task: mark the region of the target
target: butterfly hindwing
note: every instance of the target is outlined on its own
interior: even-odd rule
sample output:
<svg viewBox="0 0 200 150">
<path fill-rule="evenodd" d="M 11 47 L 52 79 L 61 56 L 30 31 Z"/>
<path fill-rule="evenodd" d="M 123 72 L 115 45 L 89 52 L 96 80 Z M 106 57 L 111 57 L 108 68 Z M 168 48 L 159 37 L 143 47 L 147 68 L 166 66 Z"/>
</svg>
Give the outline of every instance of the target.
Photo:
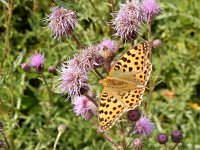
<svg viewBox="0 0 200 150">
<path fill-rule="evenodd" d="M 115 90 L 109 87 L 104 87 L 104 89 L 102 91 L 101 97 L 99 105 L 99 125 L 101 130 L 103 131 L 107 130 L 113 126 L 113 125 L 116 121 L 123 113 L 125 110 L 124 104 L 122 102 L 120 98 L 120 97 Z"/>
</svg>

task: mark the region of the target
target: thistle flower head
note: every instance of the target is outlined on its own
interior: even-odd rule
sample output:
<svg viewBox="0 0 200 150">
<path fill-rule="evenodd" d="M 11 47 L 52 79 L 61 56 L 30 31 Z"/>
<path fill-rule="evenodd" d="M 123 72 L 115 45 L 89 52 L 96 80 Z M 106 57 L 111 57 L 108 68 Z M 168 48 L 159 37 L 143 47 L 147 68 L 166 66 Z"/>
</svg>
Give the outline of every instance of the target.
<svg viewBox="0 0 200 150">
<path fill-rule="evenodd" d="M 115 49 L 115 42 L 111 40 L 108 39 L 103 41 L 100 43 L 100 46 L 104 47 L 111 50 L 112 51 L 116 50 Z"/>
<path fill-rule="evenodd" d="M 62 7 L 54 7 L 52 8 L 51 9 L 51 14 L 48 15 L 45 19 L 45 20 L 48 24 L 48 28 L 50 29 L 52 33 L 54 38 L 56 38 L 60 39 L 67 36 L 73 32 L 75 27 L 77 23 L 77 17 L 76 12 L 75 12 L 71 10 L 66 9 Z"/>
<path fill-rule="evenodd" d="M 22 65 L 21 63 L 21 68 L 26 72 L 30 72 L 31 70 L 31 66 L 29 64 L 25 63 L 24 63 Z"/>
<path fill-rule="evenodd" d="M 4 141 L 0 139 L 0 149 L 4 147 Z"/>
<path fill-rule="evenodd" d="M 112 21 L 113 26 L 116 31 L 116 35 L 126 39 L 135 39 L 137 36 L 139 28 L 141 21 L 141 12 L 139 4 L 137 1 L 131 1 L 133 2 L 128 2 L 122 5 L 119 11 L 115 14 L 114 15 L 114 19 Z"/>
<path fill-rule="evenodd" d="M 182 141 L 183 137 L 183 136 L 182 132 L 178 130 L 174 130 L 171 135 L 171 140 L 175 143 L 180 143 Z"/>
<path fill-rule="evenodd" d="M 50 73 L 54 75 L 56 75 L 57 72 L 55 66 L 49 66 L 48 70 L 49 72 Z"/>
<path fill-rule="evenodd" d="M 159 49 L 160 48 L 162 43 L 161 40 L 157 39 L 155 40 L 154 40 L 152 45 L 153 47 L 154 48 Z"/>
<path fill-rule="evenodd" d="M 143 134 L 145 136 L 147 136 L 151 134 L 154 129 L 154 125 L 149 119 L 144 116 L 145 117 L 141 117 L 136 123 L 135 128 L 136 133 Z"/>
<path fill-rule="evenodd" d="M 34 68 L 39 69 L 43 68 L 45 57 L 44 59 L 44 54 L 38 53 L 40 52 L 35 52 L 31 57 L 30 62 L 30 66 Z"/>
<path fill-rule="evenodd" d="M 150 21 L 157 15 L 161 12 L 159 4 L 154 0 L 143 0 L 142 4 L 141 5 L 142 12 L 143 14 L 144 20 L 148 22 L 149 21 Z"/>
<path fill-rule="evenodd" d="M 76 97 L 73 103 L 74 104 L 74 108 L 73 109 L 77 116 L 80 116 L 85 119 L 88 120 L 93 116 L 96 114 L 97 110 L 96 106 L 85 96 L 79 96 L 81 97 Z"/>
<path fill-rule="evenodd" d="M 128 119 L 134 122 L 138 121 L 141 117 L 141 113 L 139 109 L 136 108 L 136 109 L 128 111 L 127 115 L 128 113 Z"/>
<path fill-rule="evenodd" d="M 141 150 L 143 147 L 143 141 L 141 139 L 137 138 L 135 139 L 134 139 L 133 143 L 135 150 Z"/>
<path fill-rule="evenodd" d="M 103 64 L 103 58 L 100 54 L 100 52 L 101 48 L 98 46 L 93 45 L 91 46 L 90 46 L 86 48 L 81 50 L 80 54 L 78 55 L 78 59 L 79 58 L 81 63 L 80 66 L 81 66 L 83 70 L 88 71 L 88 70 L 97 68 L 102 66 Z"/>
<path fill-rule="evenodd" d="M 60 124 L 57 129 L 59 133 L 60 132 L 63 133 L 67 130 L 67 126 L 64 124 Z"/>
<path fill-rule="evenodd" d="M 79 96 L 84 93 L 88 90 L 87 73 L 83 70 L 82 70 L 76 66 L 72 67 L 68 67 L 66 64 L 62 64 L 62 65 L 59 71 L 61 75 L 57 78 L 58 84 L 56 85 L 56 89 L 57 89 L 59 93 L 67 93 L 71 96 L 73 97 L 75 96 Z"/>
<path fill-rule="evenodd" d="M 167 143 L 168 140 L 168 136 L 166 134 L 162 133 L 161 133 L 156 136 L 156 140 L 161 144 L 163 144 Z"/>
<path fill-rule="evenodd" d="M 0 122 L 0 134 L 3 130 L 3 124 L 4 123 Z"/>
</svg>

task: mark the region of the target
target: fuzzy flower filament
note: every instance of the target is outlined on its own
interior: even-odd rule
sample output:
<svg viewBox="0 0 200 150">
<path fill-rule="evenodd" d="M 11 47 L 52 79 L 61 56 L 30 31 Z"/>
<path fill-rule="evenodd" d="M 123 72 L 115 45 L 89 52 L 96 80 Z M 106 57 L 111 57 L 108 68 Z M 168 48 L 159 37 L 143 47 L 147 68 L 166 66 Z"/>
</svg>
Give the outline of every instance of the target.
<svg viewBox="0 0 200 150">
<path fill-rule="evenodd" d="M 158 15 L 161 11 L 159 4 L 154 0 L 143 0 L 142 4 L 141 5 L 142 12 L 143 16 L 143 20 L 147 22 L 152 21 L 156 15 Z"/>
<path fill-rule="evenodd" d="M 71 96 L 73 97 L 75 96 L 79 96 L 84 93 L 88 90 L 88 86 L 87 73 L 76 66 L 69 68 L 66 64 L 62 64 L 62 65 L 59 71 L 61 75 L 60 76 L 57 80 L 58 80 L 58 85 L 56 87 L 59 93 L 67 93 Z"/>
<path fill-rule="evenodd" d="M 45 20 L 48 24 L 48 28 L 50 29 L 52 33 L 54 38 L 56 38 L 60 39 L 69 35 L 73 32 L 75 27 L 77 23 L 77 16 L 75 11 L 69 10 L 62 7 L 54 7 L 52 8 L 51 9 L 51 14 L 48 15 L 45 19 Z"/>
<path fill-rule="evenodd" d="M 38 53 L 40 52 L 35 52 L 31 57 L 30 62 L 30 66 L 39 70 L 43 68 L 44 64 L 44 59 L 45 61 L 44 54 Z"/>
<path fill-rule="evenodd" d="M 154 129 L 154 124 L 146 117 L 144 116 L 142 117 L 137 121 L 135 125 L 135 129 L 136 133 L 143 134 L 145 136 L 147 136 L 151 134 Z"/>
<path fill-rule="evenodd" d="M 80 116 L 85 119 L 88 120 L 93 116 L 96 114 L 97 110 L 96 106 L 85 96 L 79 96 L 81 97 L 76 97 L 73 103 L 74 104 L 74 108 L 73 109 L 77 116 Z"/>
<path fill-rule="evenodd" d="M 126 39 L 135 39 L 137 36 L 139 29 L 141 21 L 141 12 L 139 4 L 137 1 L 133 1 L 135 2 L 128 2 L 122 5 L 119 11 L 114 15 L 114 19 L 112 21 L 113 26 L 116 31 L 116 35 Z"/>
</svg>

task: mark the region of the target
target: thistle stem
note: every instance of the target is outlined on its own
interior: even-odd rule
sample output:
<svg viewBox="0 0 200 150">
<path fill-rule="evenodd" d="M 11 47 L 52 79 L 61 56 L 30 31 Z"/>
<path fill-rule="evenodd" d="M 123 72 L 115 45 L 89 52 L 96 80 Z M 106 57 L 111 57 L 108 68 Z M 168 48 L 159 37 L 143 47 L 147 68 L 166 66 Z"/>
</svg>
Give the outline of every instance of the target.
<svg viewBox="0 0 200 150">
<path fill-rule="evenodd" d="M 98 107 L 98 106 L 97 102 L 86 93 L 87 94 L 84 94 L 87 98 L 93 102 L 96 107 Z"/>
<path fill-rule="evenodd" d="M 62 134 L 62 132 L 58 132 L 54 145 L 53 150 L 56 150 L 57 145 L 60 138 Z"/>
<path fill-rule="evenodd" d="M 102 136 L 109 142 L 118 149 L 119 149 L 119 145 L 118 144 L 114 142 L 114 140 L 105 133 L 103 133 Z"/>
<path fill-rule="evenodd" d="M 170 149 L 173 150 L 178 146 L 178 143 L 177 143 Z"/>
<path fill-rule="evenodd" d="M 2 134 L 6 143 L 8 150 L 11 150 L 11 147 L 3 131 L 2 130 Z"/>
<path fill-rule="evenodd" d="M 152 44 L 153 40 L 152 33 L 151 23 L 149 20 L 147 24 L 148 34 L 148 39 L 150 46 L 149 54 L 149 58 L 152 65 Z M 154 79 L 150 78 L 150 82 L 149 95 L 149 100 L 150 104 L 153 98 L 154 84 L 153 80 Z M 146 102 L 145 105 L 145 109 L 144 107 L 146 114 L 148 113 L 149 105 L 148 106 Z"/>
<path fill-rule="evenodd" d="M 48 99 L 49 107 L 48 105 L 49 109 L 47 110 L 49 110 L 48 114 L 49 116 L 48 117 L 52 116 L 51 115 L 51 109 L 52 103 L 51 94 L 51 90 L 49 86 L 48 85 L 47 80 L 46 82 L 46 78 L 43 73 L 42 71 L 41 73 L 40 73 L 43 80 L 45 84 L 48 94 Z"/>
<path fill-rule="evenodd" d="M 10 33 L 11 21 L 13 13 L 13 6 L 14 0 L 10 0 L 10 2 L 8 6 L 6 5 L 8 9 L 8 14 L 7 21 L 5 27 L 6 25 L 5 38 L 5 45 L 4 47 L 2 59 L 0 69 L 0 76 L 3 68 L 4 61 L 6 56 L 6 52 L 9 57 L 10 53 Z"/>
<path fill-rule="evenodd" d="M 167 145 L 165 144 L 163 144 L 163 150 L 167 150 Z"/>
<path fill-rule="evenodd" d="M 105 133 L 100 134 L 110 143 L 115 147 L 117 148 L 115 149 L 119 149 L 120 146 L 116 143 L 115 144 L 114 140 Z M 96 120 L 95 122 L 93 121 L 90 122 L 98 129 L 98 125 L 96 124 Z"/>
<path fill-rule="evenodd" d="M 123 42 L 123 38 L 121 37 L 115 50 L 115 53 L 117 53 Z"/>
<path fill-rule="evenodd" d="M 122 131 L 120 131 L 123 137 L 122 142 L 121 140 L 122 149 L 125 150 L 126 150 L 126 142 L 124 134 L 125 134 L 124 127 L 124 126 L 123 122 L 120 122 L 121 129 L 120 130 Z"/>
<path fill-rule="evenodd" d="M 76 35 L 73 33 L 71 33 L 71 35 L 73 39 L 76 43 L 78 48 L 80 49 L 82 46 Z"/>
</svg>

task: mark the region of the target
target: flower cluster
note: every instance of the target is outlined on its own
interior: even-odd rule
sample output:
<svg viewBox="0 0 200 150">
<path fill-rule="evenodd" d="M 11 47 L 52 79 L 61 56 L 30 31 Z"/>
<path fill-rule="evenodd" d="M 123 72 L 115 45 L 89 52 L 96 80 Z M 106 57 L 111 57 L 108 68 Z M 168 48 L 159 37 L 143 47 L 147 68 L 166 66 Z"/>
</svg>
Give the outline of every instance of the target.
<svg viewBox="0 0 200 150">
<path fill-rule="evenodd" d="M 174 130 L 171 135 L 171 138 L 172 142 L 176 143 L 177 144 L 181 142 L 183 138 L 183 135 L 181 131 L 179 130 Z M 156 141 L 157 139 L 158 143 L 162 144 L 166 144 L 168 141 L 168 136 L 164 133 L 160 133 L 156 136 Z"/>
<path fill-rule="evenodd" d="M 132 39 L 132 40 L 136 39 L 140 28 L 140 26 L 143 21 L 150 22 L 155 18 L 155 16 L 159 14 L 160 12 L 160 7 L 156 1 L 154 0 L 144 0 L 141 2 L 140 2 L 136 0 L 130 0 L 132 1 L 127 1 L 126 3 L 122 5 L 119 11 L 114 14 L 114 18 L 112 21 L 113 26 L 116 31 L 116 35 L 121 37 L 127 40 Z"/>
<path fill-rule="evenodd" d="M 21 67 L 24 71 L 29 72 L 31 71 L 31 68 L 34 68 L 39 72 L 43 70 L 44 64 L 45 59 L 44 54 L 37 52 L 36 52 L 31 56 L 30 61 L 30 63 L 25 63 L 21 64 Z"/>
<path fill-rule="evenodd" d="M 105 62 L 104 55 L 103 57 L 102 52 L 104 47 L 108 47 L 107 50 L 109 51 L 113 51 L 114 47 L 114 45 L 112 41 L 108 41 L 110 42 L 103 42 L 99 44 L 95 45 L 92 45 L 80 50 L 80 52 L 74 56 L 74 58 L 62 64 L 59 70 L 60 74 L 60 75 L 57 79 L 58 83 L 56 87 L 57 88 L 59 93 L 64 93 L 64 94 L 68 93 L 71 97 L 74 97 L 79 96 L 85 93 L 89 90 L 88 81 L 88 72 L 93 69 L 104 66 Z"/>
</svg>

